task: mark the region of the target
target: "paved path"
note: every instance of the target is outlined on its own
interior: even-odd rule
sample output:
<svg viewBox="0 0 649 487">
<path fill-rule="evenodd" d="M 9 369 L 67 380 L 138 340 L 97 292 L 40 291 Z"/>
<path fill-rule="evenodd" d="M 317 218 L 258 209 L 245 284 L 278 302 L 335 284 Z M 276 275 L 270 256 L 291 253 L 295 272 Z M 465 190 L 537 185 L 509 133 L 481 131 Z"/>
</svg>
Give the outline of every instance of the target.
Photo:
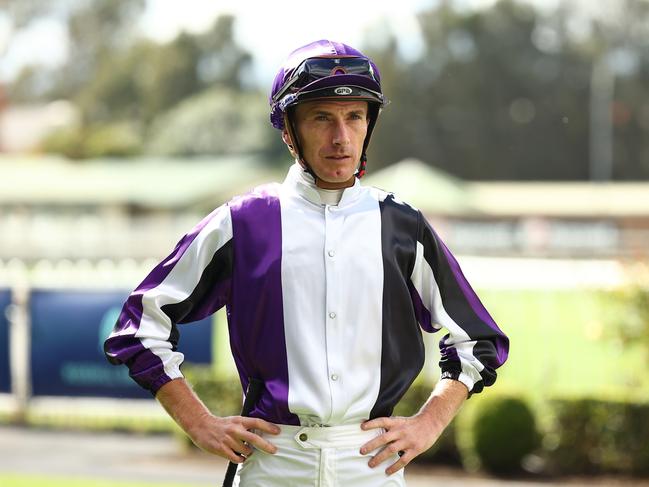
<svg viewBox="0 0 649 487">
<path fill-rule="evenodd" d="M 103 433 L 67 432 L 0 426 L 0 473 L 23 473 L 121 480 L 157 482 L 181 482 L 199 486 L 219 486 L 227 465 L 225 461 L 198 451 L 183 453 L 174 437 L 166 435 L 144 436 L 122 433 Z M 649 483 L 622 483 L 616 480 L 591 479 L 586 482 L 569 482 L 565 480 L 556 483 L 491 479 L 470 476 L 458 470 L 439 468 L 425 468 L 414 466 L 406 474 L 409 487 L 450 487 L 469 486 L 482 487 L 505 486 L 544 487 L 567 484 L 584 486 L 599 485 L 649 485 Z"/>
</svg>

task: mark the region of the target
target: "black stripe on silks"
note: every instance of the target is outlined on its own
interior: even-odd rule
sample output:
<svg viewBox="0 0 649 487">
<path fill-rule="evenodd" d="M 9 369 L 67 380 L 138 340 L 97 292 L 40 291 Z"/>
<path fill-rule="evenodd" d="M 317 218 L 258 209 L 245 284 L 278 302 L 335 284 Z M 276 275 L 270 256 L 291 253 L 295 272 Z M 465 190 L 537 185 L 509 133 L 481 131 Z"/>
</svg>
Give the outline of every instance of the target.
<svg viewBox="0 0 649 487">
<path fill-rule="evenodd" d="M 379 203 L 381 214 L 381 241 L 384 278 L 382 316 L 382 343 L 380 387 L 377 400 L 370 413 L 370 419 L 391 415 L 394 407 L 408 389 L 423 367 L 425 353 L 421 330 L 416 318 L 408 284 L 415 262 L 418 219 L 417 211 L 402 203 L 396 202 L 391 194 L 384 201 Z"/>
<path fill-rule="evenodd" d="M 474 354 L 482 363 L 491 364 L 497 363 L 496 351 L 492 342 L 487 340 L 483 340 L 476 343 L 473 349 Z M 496 380 L 497 374 L 493 367 L 489 366 L 486 366 L 480 373 L 484 386 L 490 386 L 494 384 Z M 476 390 L 475 392 L 480 392 Z"/>
<path fill-rule="evenodd" d="M 503 335 L 482 320 L 477 314 L 458 283 L 458 279 L 464 279 L 463 276 L 455 275 L 444 252 L 443 244 L 423 216 L 419 237 L 424 249 L 424 259 L 432 269 L 441 297 L 444 308 L 451 319 L 461 327 L 471 339 L 477 342 L 473 349 L 473 354 L 485 367 L 482 373 L 484 384 L 477 384 L 472 392 L 478 392 L 482 387 L 495 381 L 495 370 L 499 365 L 496 349 L 496 340 L 507 340 Z M 439 365 L 444 373 L 453 363 L 453 369 L 457 369 L 454 360 L 447 361 L 441 360 Z M 453 374 L 456 370 L 447 370 Z"/>
<path fill-rule="evenodd" d="M 210 262 L 204 270 L 196 286 L 188 297 L 181 302 L 165 305 L 160 308 L 171 319 L 172 327 L 169 339 L 175 352 L 177 347 L 179 336 L 176 324 L 197 321 L 215 312 L 228 302 L 230 295 L 230 281 L 232 274 L 232 264 L 233 258 L 232 243 L 232 238 L 215 252 Z"/>
</svg>

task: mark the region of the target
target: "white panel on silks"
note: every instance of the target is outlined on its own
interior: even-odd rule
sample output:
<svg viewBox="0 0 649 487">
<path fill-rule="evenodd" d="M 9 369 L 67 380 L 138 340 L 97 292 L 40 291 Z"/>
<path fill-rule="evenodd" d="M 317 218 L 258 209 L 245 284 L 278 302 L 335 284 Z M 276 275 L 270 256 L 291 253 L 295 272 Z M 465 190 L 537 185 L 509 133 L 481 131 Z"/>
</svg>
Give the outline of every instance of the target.
<svg viewBox="0 0 649 487">
<path fill-rule="evenodd" d="M 301 199 L 296 196 L 285 196 L 282 192 L 280 198 L 282 233 L 282 261 L 281 272 L 285 335 L 289 382 L 288 403 L 289 410 L 298 416 L 302 424 L 321 422 L 321 417 L 328 415 L 331 407 L 327 377 L 324 298 L 325 294 L 323 250 L 324 246 L 324 212 L 314 204 Z"/>
<path fill-rule="evenodd" d="M 379 204 L 366 194 L 347 207 L 320 207 L 301 198 L 283 195 L 281 200 L 282 216 L 282 285 L 289 382 L 289 409 L 300 417 L 302 424 L 341 424 L 358 422 L 367 418 L 379 392 L 382 326 L 381 318 L 383 283 L 380 230 Z"/>
<path fill-rule="evenodd" d="M 349 214 L 343 209 L 344 226 L 337 255 L 340 288 L 338 293 L 343 304 L 338 347 L 343 351 L 345 363 L 341 366 L 343 373 L 341 382 L 343 395 L 339 397 L 340 403 L 346 406 L 335 411 L 335 419 L 343 423 L 352 423 L 367 419 L 376 402 L 380 390 L 383 319 L 382 311 L 384 280 L 381 233 L 381 214 L 378 201 L 367 191 Z"/>
</svg>

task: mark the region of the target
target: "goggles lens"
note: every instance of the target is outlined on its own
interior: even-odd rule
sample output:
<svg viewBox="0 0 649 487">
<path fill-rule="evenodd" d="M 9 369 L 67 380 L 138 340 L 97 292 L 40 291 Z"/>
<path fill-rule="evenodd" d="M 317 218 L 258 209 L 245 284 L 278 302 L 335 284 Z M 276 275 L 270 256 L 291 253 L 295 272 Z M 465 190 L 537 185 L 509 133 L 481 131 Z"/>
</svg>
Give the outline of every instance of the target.
<svg viewBox="0 0 649 487">
<path fill-rule="evenodd" d="M 307 59 L 296 68 L 291 78 L 285 84 L 283 89 L 274 96 L 275 100 L 279 99 L 283 95 L 290 90 L 297 90 L 304 87 L 310 83 L 322 78 L 339 74 L 349 74 L 366 76 L 379 83 L 372 66 L 370 62 L 366 59 L 358 57 L 323 57 L 319 58 L 311 58 Z"/>
</svg>

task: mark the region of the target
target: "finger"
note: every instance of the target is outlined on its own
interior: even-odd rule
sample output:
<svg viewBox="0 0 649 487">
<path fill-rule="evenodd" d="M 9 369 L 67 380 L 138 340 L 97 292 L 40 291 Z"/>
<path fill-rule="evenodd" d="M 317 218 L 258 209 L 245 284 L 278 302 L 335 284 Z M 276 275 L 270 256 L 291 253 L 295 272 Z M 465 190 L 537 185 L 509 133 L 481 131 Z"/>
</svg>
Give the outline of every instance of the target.
<svg viewBox="0 0 649 487">
<path fill-rule="evenodd" d="M 403 442 L 392 442 L 384 448 L 367 463 L 372 469 L 385 461 L 393 458 L 397 455 L 399 451 L 404 449 L 404 445 Z"/>
<path fill-rule="evenodd" d="M 400 456 L 399 460 L 398 460 L 388 467 L 385 471 L 387 475 L 391 475 L 397 472 L 401 469 L 405 467 L 415 457 L 408 452 L 404 452 L 404 454 Z"/>
<path fill-rule="evenodd" d="M 385 417 L 381 417 L 366 421 L 361 424 L 361 429 L 368 430 L 378 428 L 385 428 L 387 431 L 392 424 L 392 419 Z"/>
<path fill-rule="evenodd" d="M 364 455 L 384 446 L 397 439 L 396 433 L 386 432 L 374 438 L 362 446 L 359 452 Z"/>
<path fill-rule="evenodd" d="M 216 453 L 234 463 L 238 464 L 244 462 L 244 457 L 240 456 L 227 446 L 224 446 Z"/>
<path fill-rule="evenodd" d="M 246 457 L 252 450 L 252 448 L 244 443 L 244 442 L 236 438 L 228 437 L 224 440 L 225 445 L 234 452 L 234 453 L 238 455 L 242 454 Z"/>
<path fill-rule="evenodd" d="M 246 443 L 242 441 L 236 441 L 236 446 L 232 448 L 235 453 L 241 454 L 247 457 L 247 456 L 251 455 L 253 450 L 251 446 L 250 446 Z"/>
<path fill-rule="evenodd" d="M 263 420 L 259 418 L 253 418 L 243 417 L 241 423 L 246 429 L 256 429 L 267 433 L 276 435 L 280 433 L 281 429 L 276 425 L 267 421 Z"/>
<path fill-rule="evenodd" d="M 249 444 L 267 453 L 273 454 L 277 452 L 277 448 L 275 445 L 256 434 L 249 431 L 244 431 L 240 436 L 240 438 Z"/>
</svg>

